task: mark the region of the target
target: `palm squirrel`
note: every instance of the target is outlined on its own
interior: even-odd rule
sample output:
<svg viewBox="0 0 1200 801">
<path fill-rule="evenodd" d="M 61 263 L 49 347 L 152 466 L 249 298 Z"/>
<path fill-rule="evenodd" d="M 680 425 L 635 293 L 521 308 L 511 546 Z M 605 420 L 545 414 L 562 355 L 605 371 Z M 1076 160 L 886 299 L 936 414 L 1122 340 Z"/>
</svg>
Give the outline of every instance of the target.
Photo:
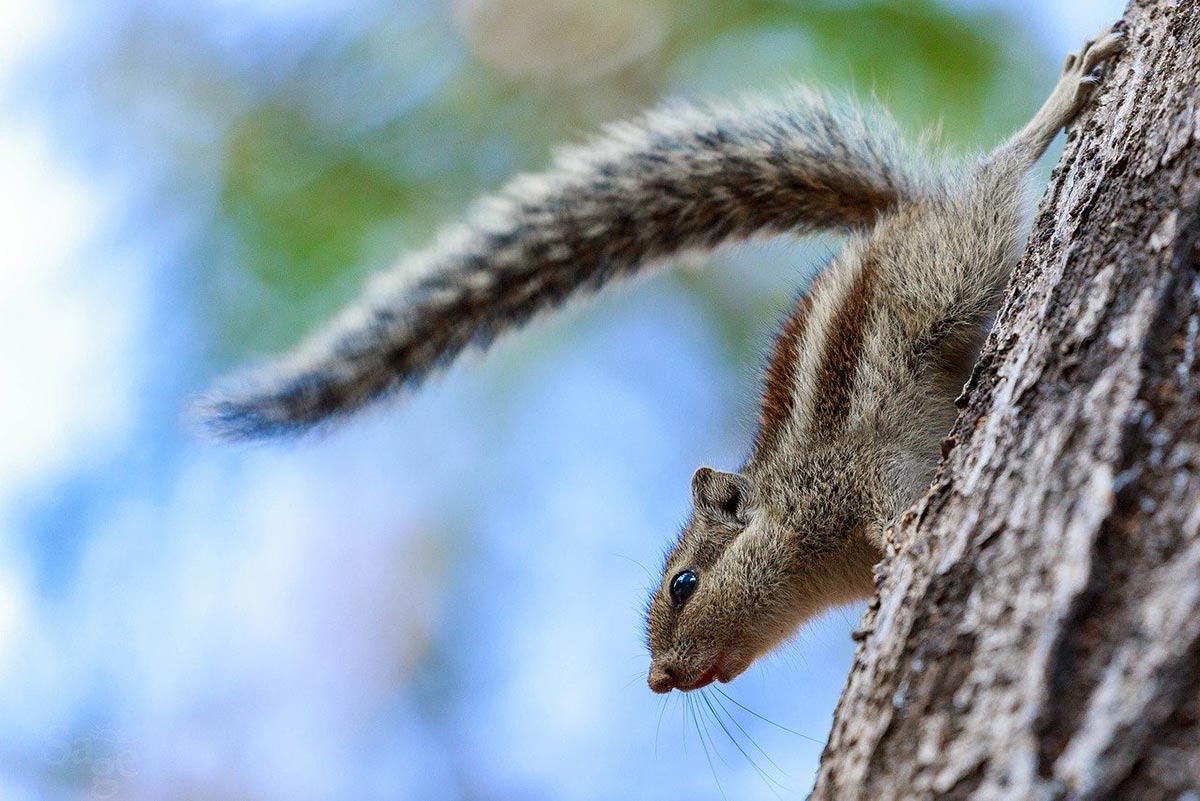
<svg viewBox="0 0 1200 801">
<path fill-rule="evenodd" d="M 560 152 L 549 172 L 515 178 L 496 195 L 477 202 L 465 223 L 443 230 L 434 243 L 378 277 L 363 299 L 276 365 L 200 402 L 200 416 L 217 436 L 235 439 L 293 433 L 357 409 L 383 395 L 415 387 L 470 346 L 483 346 L 537 314 L 680 253 L 758 235 L 837 230 L 850 239 L 785 318 L 766 368 L 757 435 L 748 459 L 737 473 L 700 468 L 692 478 L 693 514 L 665 561 L 663 579 L 648 603 L 649 687 L 657 693 L 731 680 L 818 612 L 871 594 L 872 570 L 883 554 L 883 532 L 929 483 L 939 460 L 939 442 L 954 421 L 956 396 L 967 378 L 1024 241 L 1026 176 L 1059 130 L 1073 121 L 1095 89 L 1102 63 L 1123 47 L 1120 22 L 1068 58 L 1056 87 L 1030 122 L 988 156 L 953 170 L 937 168 L 915 148 L 905 147 L 888 115 L 801 91 L 785 103 L 733 109 L 670 105 L 609 129 L 589 144 Z"/>
</svg>

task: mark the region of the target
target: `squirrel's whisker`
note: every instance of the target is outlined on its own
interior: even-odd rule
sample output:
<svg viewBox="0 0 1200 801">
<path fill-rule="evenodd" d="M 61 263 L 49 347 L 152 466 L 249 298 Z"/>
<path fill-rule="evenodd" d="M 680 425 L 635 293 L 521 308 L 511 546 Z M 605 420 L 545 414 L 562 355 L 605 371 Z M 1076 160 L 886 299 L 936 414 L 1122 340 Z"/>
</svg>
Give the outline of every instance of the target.
<svg viewBox="0 0 1200 801">
<path fill-rule="evenodd" d="M 825 741 L 806 735 L 782 725 L 760 714 L 749 708 L 719 688 L 713 688 L 726 699 L 744 711 L 761 720 L 781 730 L 803 739 L 806 739 L 823 747 L 826 743 Z"/>
<path fill-rule="evenodd" d="M 775 787 L 788 791 L 787 787 L 773 778 L 756 762 L 737 740 L 713 707 L 711 697 L 705 693 L 701 693 L 701 697 L 708 709 L 711 716 L 733 744 L 764 782 L 770 791 L 778 798 L 780 797 Z"/>
</svg>

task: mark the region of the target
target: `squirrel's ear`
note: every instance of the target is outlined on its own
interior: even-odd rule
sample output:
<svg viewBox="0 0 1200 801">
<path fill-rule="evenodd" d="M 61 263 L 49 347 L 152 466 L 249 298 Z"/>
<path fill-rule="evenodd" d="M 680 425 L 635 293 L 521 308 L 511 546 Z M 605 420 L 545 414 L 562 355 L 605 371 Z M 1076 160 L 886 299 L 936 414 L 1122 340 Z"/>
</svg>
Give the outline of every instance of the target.
<svg viewBox="0 0 1200 801">
<path fill-rule="evenodd" d="M 692 480 L 693 502 L 695 510 L 717 520 L 745 524 L 746 520 L 746 504 L 749 487 L 748 481 L 740 474 L 717 471 L 707 467 L 701 467 L 695 473 Z"/>
</svg>

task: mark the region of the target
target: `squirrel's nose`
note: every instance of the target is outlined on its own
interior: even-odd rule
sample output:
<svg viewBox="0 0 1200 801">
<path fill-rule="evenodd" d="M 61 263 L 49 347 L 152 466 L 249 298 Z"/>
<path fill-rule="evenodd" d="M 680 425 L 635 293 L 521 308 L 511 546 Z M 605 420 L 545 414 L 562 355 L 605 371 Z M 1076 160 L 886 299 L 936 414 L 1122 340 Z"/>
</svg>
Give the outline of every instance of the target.
<svg viewBox="0 0 1200 801">
<path fill-rule="evenodd" d="M 674 668 L 665 666 L 652 666 L 649 676 L 648 683 L 650 688 L 656 693 L 666 693 L 678 685 L 678 674 Z"/>
</svg>

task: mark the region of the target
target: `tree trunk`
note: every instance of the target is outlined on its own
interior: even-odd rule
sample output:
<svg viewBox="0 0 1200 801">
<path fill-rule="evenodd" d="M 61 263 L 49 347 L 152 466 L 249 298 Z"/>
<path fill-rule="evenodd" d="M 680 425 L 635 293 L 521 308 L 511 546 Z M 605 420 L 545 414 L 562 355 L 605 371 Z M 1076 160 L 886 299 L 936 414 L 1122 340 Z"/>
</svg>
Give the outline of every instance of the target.
<svg viewBox="0 0 1200 801">
<path fill-rule="evenodd" d="M 1127 13 L 1129 44 L 1110 72 L 1096 106 L 1077 125 L 1034 224 L 1031 241 L 965 396 L 962 415 L 943 447 L 946 459 L 933 487 L 893 531 L 891 553 L 878 570 L 878 597 L 865 615 L 861 640 L 811 798 L 838 801 L 897 799 L 1200 799 L 1200 148 L 1200 1 L 1134 0 Z"/>
</svg>

